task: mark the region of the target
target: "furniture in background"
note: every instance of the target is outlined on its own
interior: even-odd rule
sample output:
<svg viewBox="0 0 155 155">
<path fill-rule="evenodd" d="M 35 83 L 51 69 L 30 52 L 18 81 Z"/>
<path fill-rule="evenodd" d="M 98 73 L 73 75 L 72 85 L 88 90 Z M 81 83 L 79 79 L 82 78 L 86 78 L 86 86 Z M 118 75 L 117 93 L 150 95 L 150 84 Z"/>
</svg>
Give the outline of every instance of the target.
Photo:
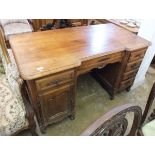
<svg viewBox="0 0 155 155">
<path fill-rule="evenodd" d="M 59 19 L 61 20 L 56 20 L 56 23 L 55 28 L 63 28 L 72 27 L 83 26 L 87 26 L 88 24 L 88 20 L 86 19 Z"/>
<path fill-rule="evenodd" d="M 54 26 L 56 22 L 56 20 L 54 19 L 30 19 L 32 20 L 28 19 L 30 20 L 32 25 L 33 25 L 33 28 L 35 32 L 38 31 L 43 30 L 44 27 L 48 24 L 50 24 Z"/>
<path fill-rule="evenodd" d="M 53 29 L 57 29 L 61 28 L 72 27 L 81 26 L 88 25 L 88 20 L 86 19 L 34 19 L 30 20 L 33 26 L 35 32 L 36 31 L 41 31 Z"/>
<path fill-rule="evenodd" d="M 116 107 L 106 113 L 98 119 L 85 130 L 81 135 L 84 136 L 122 136 L 126 134 L 130 136 L 138 135 L 151 136 L 155 136 L 155 109 L 153 110 L 153 114 L 152 112 L 149 118 L 148 116 L 148 120 L 146 123 L 145 121 L 147 117 L 153 103 L 155 96 L 155 83 L 154 83 L 148 98 L 144 111 L 142 116 L 142 111 L 140 107 L 132 104 L 124 104 Z M 130 133 L 126 133 L 126 131 L 128 127 L 128 119 L 127 114 L 132 113 L 130 112 L 134 113 L 134 116 L 132 126 L 130 131 L 128 132 Z"/>
<path fill-rule="evenodd" d="M 22 80 L 19 76 L 19 74 L 11 49 L 7 50 L 2 30 L 0 27 L 0 43 L 1 47 L 0 52 L 1 65 L 0 76 L 0 120 L 0 135 L 14 135 L 26 129 L 29 129 L 32 134 L 33 135 L 37 135 L 35 131 L 36 125 L 36 123 L 34 119 L 34 112 L 27 98 L 26 87 Z M 2 72 L 2 64 L 4 68 Z"/>
<path fill-rule="evenodd" d="M 23 19 L 1 19 L 0 22 L 0 24 L 2 28 L 4 35 L 6 44 L 9 49 L 10 47 L 9 43 L 8 39 L 9 41 L 9 36 L 16 34 L 19 34 L 28 32 L 32 32 L 33 30 L 32 25 L 27 21 L 29 20 Z"/>
<path fill-rule="evenodd" d="M 88 24 L 88 19 L 69 19 L 70 24 L 71 22 L 72 27 L 81 26 L 87 26 Z"/>
<path fill-rule="evenodd" d="M 127 20 L 117 19 L 95 19 L 98 21 L 102 23 L 112 23 L 116 25 L 126 29 L 127 30 L 136 34 L 138 33 L 139 27 L 139 23 L 137 22 L 138 27 L 137 25 L 136 27 L 136 23 L 135 26 L 132 24 L 129 23 L 131 21 L 131 23 L 133 22 L 131 20 Z M 128 27 L 127 23 L 128 24 L 130 25 Z M 136 21 L 133 21 L 135 23 Z M 128 22 L 125 22 L 126 21 Z"/>
<path fill-rule="evenodd" d="M 21 77 L 25 82 L 28 89 L 29 97 L 41 129 L 43 131 L 48 125 L 62 120 L 68 116 L 73 120 L 75 116 L 75 102 L 77 79 L 81 74 L 91 72 L 95 78 L 99 81 L 109 94 L 112 99 L 115 94 L 126 89 L 129 90 L 133 83 L 137 72 L 147 49 L 150 43 L 144 39 L 124 29 L 113 24 L 98 24 L 100 25 L 95 25 L 54 30 L 55 31 L 43 31 L 14 36 L 11 36 L 9 41 L 14 54 Z"/>
</svg>

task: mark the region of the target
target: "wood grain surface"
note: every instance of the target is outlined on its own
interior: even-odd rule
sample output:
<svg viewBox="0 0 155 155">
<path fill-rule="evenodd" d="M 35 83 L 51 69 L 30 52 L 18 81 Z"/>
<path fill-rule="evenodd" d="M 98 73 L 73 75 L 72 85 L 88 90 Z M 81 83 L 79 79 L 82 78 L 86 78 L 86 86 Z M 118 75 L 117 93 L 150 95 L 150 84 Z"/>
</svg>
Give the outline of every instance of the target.
<svg viewBox="0 0 155 155">
<path fill-rule="evenodd" d="M 80 66 L 82 62 L 105 55 L 106 55 L 126 50 L 132 51 L 141 48 L 147 47 L 149 44 L 149 42 L 124 29 L 113 24 L 101 24 L 97 25 L 85 26 L 69 28 L 52 30 L 40 32 L 36 32 L 17 35 L 12 36 L 9 38 L 10 44 L 14 54 L 21 77 L 25 80 L 30 80 L 34 79 L 65 70 L 73 68 Z"/>
</svg>

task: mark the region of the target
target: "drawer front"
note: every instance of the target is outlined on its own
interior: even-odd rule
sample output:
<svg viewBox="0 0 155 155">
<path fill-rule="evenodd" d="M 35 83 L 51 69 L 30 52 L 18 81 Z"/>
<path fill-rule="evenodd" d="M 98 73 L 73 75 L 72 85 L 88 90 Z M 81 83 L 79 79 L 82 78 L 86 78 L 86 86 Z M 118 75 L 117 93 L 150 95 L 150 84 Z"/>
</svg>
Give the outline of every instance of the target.
<svg viewBox="0 0 155 155">
<path fill-rule="evenodd" d="M 120 62 L 122 59 L 123 53 L 121 52 L 118 53 L 109 55 L 106 55 L 101 57 L 86 61 L 82 62 L 82 63 L 78 70 L 81 74 L 82 73 L 89 71 L 94 68 L 102 68 L 106 65 L 110 63 Z"/>
<path fill-rule="evenodd" d="M 69 71 L 62 73 L 60 73 L 53 75 L 37 80 L 36 81 L 36 86 L 38 91 L 40 91 L 51 88 L 54 88 L 66 83 L 73 81 L 74 77 L 74 70 L 70 71 Z"/>
<path fill-rule="evenodd" d="M 142 61 L 142 58 L 141 60 L 135 61 L 127 64 L 127 66 L 125 72 L 129 72 L 133 70 L 138 69 Z"/>
<path fill-rule="evenodd" d="M 123 77 L 123 81 L 126 80 L 130 79 L 136 76 L 138 69 L 132 71 L 125 73 L 124 73 Z"/>
<path fill-rule="evenodd" d="M 143 59 L 144 55 L 145 55 L 146 49 L 142 50 L 133 52 L 132 51 L 130 57 L 129 62 L 135 61 L 141 59 Z"/>
<path fill-rule="evenodd" d="M 60 88 L 55 91 L 48 91 L 39 96 L 40 100 L 42 114 L 45 125 L 49 124 L 49 123 L 53 122 L 59 118 L 67 116 L 70 112 L 71 111 L 72 97 L 73 86 L 71 85 L 67 85 Z"/>
<path fill-rule="evenodd" d="M 120 90 L 124 89 L 130 86 L 130 84 L 131 86 L 135 78 L 131 78 L 131 79 L 124 81 L 120 83 Z"/>
</svg>

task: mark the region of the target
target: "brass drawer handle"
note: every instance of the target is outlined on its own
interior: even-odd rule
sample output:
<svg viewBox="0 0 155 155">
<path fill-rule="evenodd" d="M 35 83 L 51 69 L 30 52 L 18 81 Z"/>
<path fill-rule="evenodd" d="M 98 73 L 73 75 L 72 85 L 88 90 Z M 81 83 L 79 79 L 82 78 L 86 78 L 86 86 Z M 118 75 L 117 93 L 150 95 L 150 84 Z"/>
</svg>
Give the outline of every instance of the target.
<svg viewBox="0 0 155 155">
<path fill-rule="evenodd" d="M 137 67 L 138 66 L 136 62 L 135 64 L 132 64 L 131 67 L 133 69 Z"/>
<path fill-rule="evenodd" d="M 54 101 L 54 98 L 50 98 L 49 101 Z"/>
<path fill-rule="evenodd" d="M 100 69 L 101 69 L 105 67 L 107 65 L 105 64 L 101 65 L 97 68 Z"/>
<path fill-rule="evenodd" d="M 139 54 L 134 57 L 140 57 L 141 59 L 142 54 Z"/>
<path fill-rule="evenodd" d="M 131 77 L 135 75 L 135 72 L 134 72 L 130 74 L 129 77 Z"/>
<path fill-rule="evenodd" d="M 130 81 L 125 84 L 130 84 L 132 82 Z"/>
<path fill-rule="evenodd" d="M 140 55 L 136 55 L 133 57 L 132 58 L 140 59 L 143 58 L 144 55 L 138 54 Z"/>
<path fill-rule="evenodd" d="M 51 82 L 50 81 L 47 85 L 49 86 L 50 85 L 56 86 L 59 86 L 61 81 L 60 80 L 56 80 Z"/>
<path fill-rule="evenodd" d="M 97 61 L 100 62 L 105 61 L 110 59 L 110 57 L 106 57 L 108 58 L 104 58 L 100 60 Z"/>
</svg>

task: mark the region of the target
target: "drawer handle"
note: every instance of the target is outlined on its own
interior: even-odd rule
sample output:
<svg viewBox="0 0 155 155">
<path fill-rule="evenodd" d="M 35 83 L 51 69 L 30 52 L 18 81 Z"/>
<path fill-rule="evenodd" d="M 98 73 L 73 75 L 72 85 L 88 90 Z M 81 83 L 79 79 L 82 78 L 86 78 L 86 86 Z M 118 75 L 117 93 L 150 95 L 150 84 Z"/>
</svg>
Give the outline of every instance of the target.
<svg viewBox="0 0 155 155">
<path fill-rule="evenodd" d="M 97 61 L 99 62 L 103 62 L 101 61 L 109 60 L 111 58 L 109 57 L 105 58 L 104 58 L 100 60 Z"/>
<path fill-rule="evenodd" d="M 132 64 L 131 67 L 133 69 L 138 66 L 137 65 L 136 63 L 134 64 Z"/>
<path fill-rule="evenodd" d="M 60 80 L 56 80 L 51 82 L 47 85 L 50 85 L 59 86 L 59 85 L 61 81 Z"/>
<path fill-rule="evenodd" d="M 139 54 L 134 57 L 141 57 L 142 55 L 143 54 Z"/>
<path fill-rule="evenodd" d="M 48 100 L 50 101 L 54 101 L 54 99 L 52 98 L 50 99 Z"/>
<path fill-rule="evenodd" d="M 100 69 L 101 69 L 107 65 L 104 64 L 102 65 L 101 65 L 97 68 Z"/>
<path fill-rule="evenodd" d="M 128 82 L 126 83 L 129 84 L 132 82 L 130 81 Z"/>
<path fill-rule="evenodd" d="M 135 75 L 135 72 L 134 72 L 130 74 L 129 77 L 131 77 Z"/>
<path fill-rule="evenodd" d="M 127 84 L 131 84 L 131 81 L 128 81 L 126 84 L 129 85 Z"/>
</svg>

